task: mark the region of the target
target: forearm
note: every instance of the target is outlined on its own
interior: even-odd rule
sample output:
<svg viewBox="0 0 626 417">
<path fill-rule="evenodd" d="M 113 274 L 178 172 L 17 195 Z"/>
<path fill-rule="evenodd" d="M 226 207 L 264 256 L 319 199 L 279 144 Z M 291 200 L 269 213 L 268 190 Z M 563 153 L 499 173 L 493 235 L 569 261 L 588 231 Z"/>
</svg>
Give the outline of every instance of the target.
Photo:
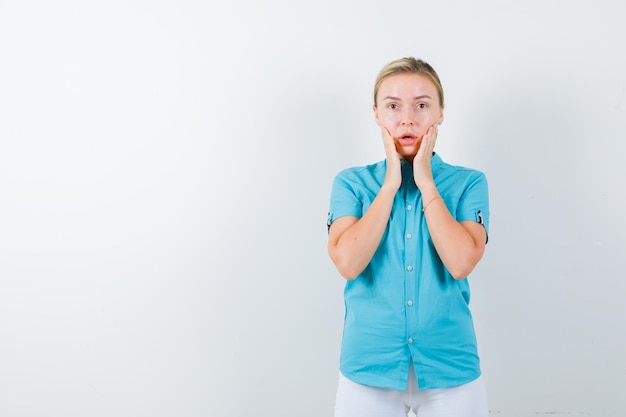
<svg viewBox="0 0 626 417">
<path fill-rule="evenodd" d="M 445 203 L 434 184 L 423 187 L 422 195 L 425 206 L 424 214 L 430 235 L 436 250 L 446 268 L 455 279 L 462 279 L 468 276 L 477 264 L 484 252 L 484 241 L 481 241 L 451 215 Z"/>
<path fill-rule="evenodd" d="M 354 279 L 367 267 L 378 247 L 388 223 L 395 196 L 397 189 L 383 185 L 373 202 L 360 219 L 335 235 L 331 232 L 331 239 L 329 239 L 329 254 L 341 275 L 347 279 Z"/>
</svg>

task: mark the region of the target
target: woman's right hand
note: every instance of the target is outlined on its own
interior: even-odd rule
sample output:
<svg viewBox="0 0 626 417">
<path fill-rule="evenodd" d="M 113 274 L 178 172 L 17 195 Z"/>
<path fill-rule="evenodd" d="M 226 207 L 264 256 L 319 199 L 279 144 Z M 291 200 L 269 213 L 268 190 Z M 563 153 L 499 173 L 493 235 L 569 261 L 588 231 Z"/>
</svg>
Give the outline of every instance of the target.
<svg viewBox="0 0 626 417">
<path fill-rule="evenodd" d="M 387 159 L 385 178 L 381 188 L 376 197 L 360 218 L 353 216 L 345 216 L 338 218 L 332 222 L 329 231 L 328 251 L 331 258 L 342 276 L 350 280 L 357 278 L 368 265 L 380 244 L 383 235 L 389 221 L 395 197 L 402 181 L 402 172 L 400 158 L 390 133 L 387 129 L 381 126 L 382 135 Z"/>
<path fill-rule="evenodd" d="M 383 186 L 386 186 L 396 191 L 400 188 L 402 181 L 402 172 L 400 159 L 401 159 L 396 149 L 394 141 L 389 131 L 386 127 L 382 126 L 381 127 L 382 136 L 387 160 L 386 173 Z"/>
</svg>

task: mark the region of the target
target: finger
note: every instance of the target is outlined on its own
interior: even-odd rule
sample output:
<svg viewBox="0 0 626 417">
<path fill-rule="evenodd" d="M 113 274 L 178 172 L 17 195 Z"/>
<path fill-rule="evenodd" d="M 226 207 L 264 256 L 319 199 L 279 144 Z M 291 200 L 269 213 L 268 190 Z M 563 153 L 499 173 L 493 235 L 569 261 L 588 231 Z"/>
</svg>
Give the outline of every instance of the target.
<svg viewBox="0 0 626 417">
<path fill-rule="evenodd" d="M 426 136 L 427 136 L 430 138 L 436 139 L 438 133 L 438 129 L 437 124 L 433 124 L 435 125 L 430 126 L 427 131 L 425 135 Z"/>
<path fill-rule="evenodd" d="M 435 125 L 431 126 L 432 131 L 431 132 L 432 140 L 433 144 L 435 143 L 438 136 L 438 129 L 439 125 L 437 124 L 433 124 Z"/>
<path fill-rule="evenodd" d="M 437 125 L 432 125 L 427 131 L 424 135 L 422 139 L 422 145 L 419 150 L 429 155 L 431 154 L 434 148 L 438 133 L 438 129 Z"/>
<path fill-rule="evenodd" d="M 386 143 L 389 142 L 393 142 L 390 131 L 385 127 L 381 127 L 382 135 L 383 133 L 383 138 Z"/>
<path fill-rule="evenodd" d="M 383 139 L 384 144 L 387 154 L 393 155 L 396 151 L 394 142 L 390 132 L 389 131 L 386 127 L 381 127 Z"/>
</svg>

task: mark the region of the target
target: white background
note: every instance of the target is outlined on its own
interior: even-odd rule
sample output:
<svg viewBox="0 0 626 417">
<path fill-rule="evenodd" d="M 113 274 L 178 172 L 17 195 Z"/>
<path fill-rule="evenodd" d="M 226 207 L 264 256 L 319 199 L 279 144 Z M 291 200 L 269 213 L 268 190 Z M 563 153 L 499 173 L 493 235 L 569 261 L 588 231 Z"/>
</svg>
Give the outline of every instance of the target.
<svg viewBox="0 0 626 417">
<path fill-rule="evenodd" d="M 493 417 L 545 415 L 619 417 L 626 411 L 625 199 L 626 71 L 624 8 L 621 1 L 372 1 L 127 1 L 88 2 L 0 1 L 0 416 L 332 416 L 343 315 L 342 280 L 327 257 L 325 221 L 332 178 L 342 168 L 375 162 L 385 157 L 371 109 L 373 83 L 378 70 L 390 60 L 409 55 L 426 59 L 440 72 L 448 103 L 436 148 L 446 161 L 483 170 L 489 179 L 492 214 L 490 240 L 485 257 L 472 276 L 472 304 Z"/>
</svg>

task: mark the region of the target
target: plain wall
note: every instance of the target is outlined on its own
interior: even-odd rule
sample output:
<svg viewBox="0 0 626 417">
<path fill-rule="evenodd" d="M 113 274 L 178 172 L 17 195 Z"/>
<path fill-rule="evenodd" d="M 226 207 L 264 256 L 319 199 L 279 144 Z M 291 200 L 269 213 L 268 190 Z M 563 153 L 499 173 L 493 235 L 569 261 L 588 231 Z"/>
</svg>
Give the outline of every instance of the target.
<svg viewBox="0 0 626 417">
<path fill-rule="evenodd" d="M 326 255 L 326 222 L 331 181 L 339 169 L 376 162 L 385 157 L 371 108 L 373 79 L 387 61 L 409 55 L 426 59 L 440 72 L 448 104 L 436 149 L 447 162 L 481 169 L 489 179 L 492 217 L 489 243 L 483 261 L 471 276 L 472 304 L 492 415 L 500 417 L 544 415 L 618 417 L 626 410 L 625 210 L 626 69 L 624 7 L 620 1 L 569 2 L 433 1 L 142 1 L 0 1 L 0 416 L 326 416 L 332 415 L 343 317 L 343 282 Z"/>
</svg>

